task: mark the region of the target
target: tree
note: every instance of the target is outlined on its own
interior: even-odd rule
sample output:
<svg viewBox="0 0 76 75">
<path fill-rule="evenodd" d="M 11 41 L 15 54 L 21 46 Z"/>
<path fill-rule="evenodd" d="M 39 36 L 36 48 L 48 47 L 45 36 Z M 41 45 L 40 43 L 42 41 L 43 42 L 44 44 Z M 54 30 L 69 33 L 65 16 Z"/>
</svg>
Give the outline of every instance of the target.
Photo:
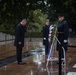
<svg viewBox="0 0 76 75">
<path fill-rule="evenodd" d="M 1 25 L 0 28 L 5 30 L 11 30 L 11 29 L 15 29 L 16 25 L 19 21 L 21 21 L 23 18 L 26 18 L 29 19 L 31 22 L 30 23 L 35 25 L 34 27 L 36 28 L 36 27 L 39 27 L 37 25 L 42 25 L 41 22 L 44 17 L 44 16 L 42 16 L 44 13 L 43 14 L 44 6 L 46 5 L 44 3 L 43 4 L 42 3 L 40 4 L 35 2 L 35 0 L 31 0 L 31 1 L 30 0 L 3 0 L 0 3 L 1 12 L 0 12 L 0 25 Z M 35 12 L 37 12 L 37 16 L 36 16 L 36 13 Z M 43 18 L 40 17 L 41 15 Z M 39 10 L 36 10 L 36 9 L 39 9 Z M 39 10 L 41 10 L 41 12 Z M 39 19 L 39 17 L 41 18 Z M 35 24 L 37 24 L 36 26 Z M 40 20 L 40 19 L 42 19 Z M 37 20 L 35 21 L 35 20 Z M 37 21 L 39 21 L 37 22 Z M 32 13 L 33 12 L 33 13 Z M 31 13 L 31 14 L 30 14 Z M 32 16 L 33 15 L 33 16 Z M 39 15 L 40 15 L 40 16 Z M 31 17 L 30 16 L 31 16 Z M 39 16 L 39 17 L 38 16 Z M 38 18 L 37 17 L 38 17 Z M 13 27 L 13 28 L 12 28 Z"/>
<path fill-rule="evenodd" d="M 75 26 L 76 22 L 75 20 L 76 20 L 75 14 L 76 16 L 76 10 L 75 3 L 76 5 L 76 0 L 48 0 L 48 15 L 49 15 L 51 20 L 57 20 L 57 15 L 62 13 L 63 14 L 64 14 L 66 20 L 67 20 L 69 27 L 71 27 L 76 33 L 76 24 Z"/>
<path fill-rule="evenodd" d="M 68 21 L 71 28 L 76 32 L 76 15 L 75 17 L 76 13 L 76 9 L 75 4 L 76 6 L 76 0 L 66 0 L 64 4 L 66 8 L 67 18 Z"/>
<path fill-rule="evenodd" d="M 32 20 L 32 18 L 36 20 L 38 19 L 39 19 L 38 22 L 36 23 L 39 23 L 38 27 L 40 24 L 42 20 L 43 23 L 42 19 L 46 17 L 42 16 L 41 15 L 40 19 L 38 18 L 40 17 L 36 18 L 36 13 L 34 12 L 38 11 L 38 14 L 37 12 L 38 17 L 39 15 L 38 16 L 39 12 L 40 9 L 42 11 L 40 13 L 44 14 L 42 15 L 47 14 L 51 21 L 52 23 L 52 21 L 56 21 L 57 19 L 57 15 L 61 13 L 62 13 L 64 14 L 67 21 L 68 21 L 69 27 L 70 27 L 76 31 L 76 23 L 75 19 L 76 21 L 76 15 L 75 17 L 76 13 L 76 7 L 75 9 L 76 0 L 1 0 L 0 5 L 0 26 L 1 24 L 5 26 L 3 27 L 6 27 L 7 30 L 7 28 L 8 27 L 3 24 L 9 23 L 9 29 L 13 27 L 15 27 L 15 26 L 21 19 L 26 18 L 28 19 L 33 23 L 36 21 Z M 34 13 L 35 15 L 32 14 Z M 36 10 L 38 9 L 39 9 L 39 10 Z"/>
<path fill-rule="evenodd" d="M 37 31 L 37 29 L 40 33 L 41 31 L 41 30 L 44 24 L 44 20 L 47 18 L 47 14 L 42 13 L 42 10 L 40 9 L 35 10 L 33 11 L 32 9 L 29 13 L 29 17 L 28 18 L 29 22 L 28 27 L 32 27 L 33 31 Z"/>
</svg>

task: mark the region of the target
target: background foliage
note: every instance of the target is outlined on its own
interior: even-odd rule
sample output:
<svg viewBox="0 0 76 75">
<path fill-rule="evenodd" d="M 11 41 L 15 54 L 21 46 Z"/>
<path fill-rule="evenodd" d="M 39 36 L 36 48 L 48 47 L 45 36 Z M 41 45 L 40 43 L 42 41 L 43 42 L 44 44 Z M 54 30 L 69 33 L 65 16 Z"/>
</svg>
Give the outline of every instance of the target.
<svg viewBox="0 0 76 75">
<path fill-rule="evenodd" d="M 15 30 L 16 25 L 24 18 L 27 18 L 28 19 L 28 23 L 27 27 L 29 32 L 36 31 L 34 32 L 38 31 L 36 32 L 41 32 L 42 27 L 44 24 L 45 17 L 46 19 L 47 17 L 51 19 L 50 20 L 51 22 L 55 22 L 57 19 L 57 15 L 61 13 L 65 15 L 65 19 L 66 19 L 70 28 L 72 28 L 74 33 L 76 32 L 76 24 L 75 26 L 76 22 L 76 6 L 75 8 L 76 4 L 76 0 L 0 0 L 0 30 L 9 30 L 9 31 L 11 30 Z"/>
</svg>

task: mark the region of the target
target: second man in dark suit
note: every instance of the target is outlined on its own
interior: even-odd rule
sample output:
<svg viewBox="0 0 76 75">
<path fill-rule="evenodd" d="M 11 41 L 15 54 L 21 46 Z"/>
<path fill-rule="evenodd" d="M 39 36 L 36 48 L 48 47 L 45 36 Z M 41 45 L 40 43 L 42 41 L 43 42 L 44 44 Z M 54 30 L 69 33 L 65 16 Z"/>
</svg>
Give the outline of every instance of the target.
<svg viewBox="0 0 76 75">
<path fill-rule="evenodd" d="M 43 44 L 45 47 L 45 54 L 48 55 L 49 53 L 50 48 L 49 37 L 49 23 L 50 25 L 49 19 L 46 19 L 45 22 L 45 27 L 44 25 L 42 30 L 43 38 Z"/>
</svg>

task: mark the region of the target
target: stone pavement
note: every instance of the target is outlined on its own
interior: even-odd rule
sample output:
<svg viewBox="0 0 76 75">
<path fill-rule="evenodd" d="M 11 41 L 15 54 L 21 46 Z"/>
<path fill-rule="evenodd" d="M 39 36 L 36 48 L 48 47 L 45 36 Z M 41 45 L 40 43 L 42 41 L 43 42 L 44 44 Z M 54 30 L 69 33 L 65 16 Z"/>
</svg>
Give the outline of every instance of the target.
<svg viewBox="0 0 76 75">
<path fill-rule="evenodd" d="M 0 75 L 58 75 L 58 66 L 57 62 L 53 62 L 52 67 L 50 63 L 49 64 L 48 68 L 47 66 L 46 68 L 46 64 L 44 52 L 40 52 L 34 55 L 23 59 L 24 62 L 27 62 L 27 66 L 26 64 L 24 65 L 18 65 L 17 62 L 14 62 L 2 67 L 0 67 Z M 72 55 L 74 56 L 70 55 L 70 51 L 69 50 L 69 54 L 68 52 L 69 56 L 73 56 L 71 57 L 66 60 L 70 62 L 67 63 L 67 68 L 63 71 L 62 70 L 63 74 L 63 75 L 65 74 L 65 75 L 68 74 L 67 75 L 69 74 L 68 72 L 72 73 L 70 72 L 76 72 L 76 68 L 73 68 L 73 67 L 76 62 L 75 57 L 76 59 L 76 56 L 74 55 Z M 71 75 L 76 75 L 76 74 L 70 74 Z M 65 73 L 65 72 L 66 69 L 66 74 Z"/>
<path fill-rule="evenodd" d="M 48 67 L 46 67 L 46 60 L 44 50 L 43 48 L 39 48 L 36 50 L 32 50 L 28 52 L 24 53 L 23 54 L 23 62 L 27 62 L 27 64 L 23 65 L 18 65 L 16 61 L 16 56 L 11 57 L 8 59 L 6 59 L 2 61 L 1 59 L 0 63 L 1 61 L 0 65 L 1 64 L 5 62 L 7 64 L 3 64 L 0 68 L 0 75 L 59 75 L 58 72 L 59 68 L 58 70 L 58 65 L 56 61 L 51 65 L 51 64 L 50 62 Z M 62 73 L 62 75 L 76 75 L 76 48 L 75 47 L 73 48 L 69 47 L 66 55 L 66 61 L 67 63 L 66 68 L 63 68 Z M 71 42 L 72 44 L 74 40 L 75 43 L 76 40 L 75 39 Z M 40 39 L 36 39 L 37 41 Z M 7 62 L 8 60 L 8 64 Z M 57 55 L 57 52 L 56 53 Z"/>
<path fill-rule="evenodd" d="M 23 65 L 18 65 L 16 61 L 14 62 L 9 63 L 8 65 L 4 65 L 3 67 L 0 67 L 0 75 L 58 75 L 58 66 L 57 62 L 53 62 L 52 66 L 50 62 L 48 67 L 46 67 L 46 62 L 44 48 L 42 51 L 41 49 L 39 53 L 38 51 L 33 54 L 35 55 L 25 58 L 24 56 L 23 61 L 23 62 L 27 62 L 27 64 Z M 66 69 L 65 67 L 62 71 L 63 74 L 61 75 L 76 75 L 75 71 L 76 73 L 76 66 L 74 67 L 73 67 L 76 63 L 76 49 L 74 48 L 69 48 L 68 53 L 67 51 L 67 56 L 66 60 L 67 64 Z"/>
</svg>

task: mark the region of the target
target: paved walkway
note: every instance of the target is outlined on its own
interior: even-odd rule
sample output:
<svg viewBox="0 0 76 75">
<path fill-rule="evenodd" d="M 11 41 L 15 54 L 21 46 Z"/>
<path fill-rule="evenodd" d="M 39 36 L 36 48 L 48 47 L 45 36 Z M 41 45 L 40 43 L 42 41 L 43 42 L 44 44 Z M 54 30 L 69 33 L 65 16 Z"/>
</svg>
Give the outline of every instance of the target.
<svg viewBox="0 0 76 75">
<path fill-rule="evenodd" d="M 16 61 L 16 55 L 14 56 L 8 57 L 4 59 L 1 59 L 0 62 L 0 67 L 5 66 L 11 63 Z M 45 49 L 41 47 L 42 48 L 36 48 L 38 49 L 28 51 L 23 53 L 22 56 L 22 58 L 26 58 L 33 55 L 43 51 Z"/>
<path fill-rule="evenodd" d="M 24 60 L 22 61 L 27 62 L 27 66 L 26 64 L 24 65 L 18 65 L 17 62 L 13 62 L 7 65 L 5 65 L 2 67 L 0 67 L 0 75 L 59 75 L 58 72 L 58 66 L 57 62 L 53 62 L 52 66 L 50 62 L 48 67 L 46 67 L 46 62 L 44 50 L 43 52 L 39 52 L 35 53 L 35 55 L 25 58 L 22 59 Z M 70 74 L 68 73 L 75 72 L 76 72 L 76 66 L 74 67 L 73 67 L 76 63 L 76 49 L 74 48 L 69 48 L 68 52 L 67 53 L 67 59 L 66 57 L 67 61 L 66 59 L 67 63 L 67 68 L 63 69 L 62 73 L 64 73 L 61 75 L 76 75 L 76 73 L 74 74 Z"/>
<path fill-rule="evenodd" d="M 39 48 L 38 51 L 31 50 L 33 51 L 30 52 L 31 54 L 29 55 L 33 55 L 28 57 L 25 56 L 29 54 L 29 52 L 27 54 L 25 53 L 23 55 L 23 62 L 27 62 L 27 64 L 23 65 L 18 65 L 15 58 L 11 59 L 10 57 L 10 60 L 11 62 L 7 64 L 2 65 L 0 68 L 0 75 L 59 75 L 58 72 L 58 65 L 56 61 L 52 63 L 54 64 L 50 65 L 52 64 L 50 62 L 48 67 L 46 67 L 46 60 L 44 50 L 43 52 L 44 49 L 39 51 Z M 76 75 L 76 48 L 70 48 L 69 46 L 66 56 L 66 60 L 67 64 L 65 69 L 64 67 L 62 71 L 63 74 L 61 75 Z M 76 39 L 72 40 L 72 44 L 74 40 L 74 43 L 76 40 L 75 40 Z M 7 58 L 6 63 L 8 60 Z M 4 62 L 0 63 L 1 64 Z M 57 55 L 57 52 L 56 53 Z"/>
<path fill-rule="evenodd" d="M 45 58 L 44 51 L 42 52 L 38 52 L 38 53 L 34 55 L 23 59 L 24 62 L 27 62 L 27 64 L 23 65 L 18 65 L 17 62 L 14 62 L 2 67 L 0 67 L 0 75 L 58 75 L 58 66 L 57 62 L 53 62 L 52 66 L 50 62 L 48 67 L 46 67 L 46 62 Z M 72 51 L 70 49 L 68 52 L 67 64 L 67 68 L 63 69 L 62 73 L 64 73 L 61 75 L 76 75 L 76 73 L 74 74 L 70 74 L 68 73 L 75 72 L 76 72 L 76 66 L 74 67 L 73 67 L 76 63 L 76 59 L 75 61 L 76 57 L 76 52 L 74 49 L 73 52 Z M 72 52 L 73 53 L 75 54 L 72 55 Z M 70 50 L 71 52 L 70 54 Z"/>
</svg>

